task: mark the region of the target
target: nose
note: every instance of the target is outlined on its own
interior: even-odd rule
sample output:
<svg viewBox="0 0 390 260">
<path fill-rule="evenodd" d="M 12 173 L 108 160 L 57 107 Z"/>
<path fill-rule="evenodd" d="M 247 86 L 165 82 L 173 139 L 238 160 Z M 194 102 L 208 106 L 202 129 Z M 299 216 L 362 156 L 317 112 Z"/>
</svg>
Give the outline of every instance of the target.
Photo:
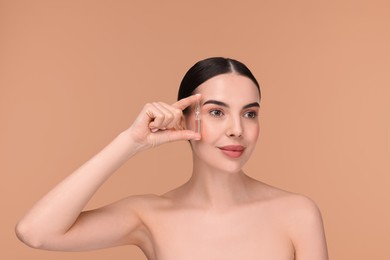
<svg viewBox="0 0 390 260">
<path fill-rule="evenodd" d="M 243 129 L 241 119 L 240 117 L 231 117 L 229 121 L 228 126 L 226 130 L 226 135 L 229 137 L 241 137 L 243 133 Z"/>
</svg>

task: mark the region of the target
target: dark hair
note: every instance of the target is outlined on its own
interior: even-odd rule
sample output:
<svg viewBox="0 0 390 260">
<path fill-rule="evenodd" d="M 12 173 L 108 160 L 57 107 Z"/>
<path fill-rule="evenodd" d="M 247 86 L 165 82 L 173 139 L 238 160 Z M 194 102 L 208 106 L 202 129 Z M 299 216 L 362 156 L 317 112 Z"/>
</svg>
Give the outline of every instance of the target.
<svg viewBox="0 0 390 260">
<path fill-rule="evenodd" d="M 261 95 L 260 88 L 258 83 L 256 79 L 248 68 L 242 63 L 236 60 L 228 58 L 218 57 L 212 57 L 199 61 L 189 69 L 183 78 L 178 92 L 178 100 L 189 96 L 193 94 L 194 90 L 200 85 L 209 79 L 213 77 L 221 74 L 232 73 L 236 73 L 243 76 L 247 77 L 253 81 L 257 87 L 260 95 Z"/>
</svg>

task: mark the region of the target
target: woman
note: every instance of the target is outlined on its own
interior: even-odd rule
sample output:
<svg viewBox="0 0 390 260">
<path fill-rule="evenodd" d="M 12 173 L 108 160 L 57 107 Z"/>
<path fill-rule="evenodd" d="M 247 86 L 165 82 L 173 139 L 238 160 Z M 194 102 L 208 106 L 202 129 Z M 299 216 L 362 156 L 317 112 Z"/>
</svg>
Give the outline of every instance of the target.
<svg viewBox="0 0 390 260">
<path fill-rule="evenodd" d="M 259 133 L 258 113 L 260 100 L 260 89 L 256 79 L 245 65 L 235 60 L 216 57 L 197 62 L 186 74 L 179 89 L 179 100 L 172 105 L 159 102 L 146 104 L 130 128 L 122 132 L 105 148 L 55 187 L 32 208 L 17 225 L 16 233 L 23 242 L 32 247 L 50 250 L 79 251 L 132 244 L 140 247 L 149 260 L 196 259 L 212 259 L 323 260 L 328 259 L 325 239 L 320 212 L 312 201 L 304 197 L 275 188 L 247 176 L 242 169 L 254 149 Z M 86 204 L 100 186 L 127 160 L 142 151 L 169 142 L 189 139 L 193 155 L 193 170 L 191 178 L 181 186 L 160 196 L 154 195 L 131 196 L 112 204 L 90 211 L 82 211 Z M 201 121 L 200 133 L 188 129 L 195 129 L 199 116 Z M 200 109 L 195 111 L 196 103 L 200 103 Z"/>
</svg>

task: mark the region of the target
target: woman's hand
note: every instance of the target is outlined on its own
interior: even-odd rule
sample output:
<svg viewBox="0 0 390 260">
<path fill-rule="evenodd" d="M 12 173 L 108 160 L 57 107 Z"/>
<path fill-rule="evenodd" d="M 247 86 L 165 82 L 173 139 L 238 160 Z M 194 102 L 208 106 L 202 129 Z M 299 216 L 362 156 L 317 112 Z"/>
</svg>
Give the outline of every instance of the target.
<svg viewBox="0 0 390 260">
<path fill-rule="evenodd" d="M 161 102 L 148 103 L 144 107 L 132 125 L 127 131 L 129 135 L 136 144 L 138 144 L 141 150 L 157 146 L 164 143 L 181 140 L 189 140 L 193 139 L 198 140 L 200 139 L 200 134 L 190 130 L 186 130 L 185 127 L 183 114 L 183 110 L 191 105 L 196 103 L 201 96 L 197 94 L 182 99 L 171 105 Z"/>
</svg>

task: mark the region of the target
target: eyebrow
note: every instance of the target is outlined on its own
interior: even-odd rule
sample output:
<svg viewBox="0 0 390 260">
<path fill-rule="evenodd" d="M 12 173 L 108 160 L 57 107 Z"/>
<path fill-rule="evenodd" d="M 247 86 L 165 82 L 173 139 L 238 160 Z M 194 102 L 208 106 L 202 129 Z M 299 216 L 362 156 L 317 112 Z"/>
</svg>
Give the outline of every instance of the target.
<svg viewBox="0 0 390 260">
<path fill-rule="evenodd" d="M 229 108 L 229 105 L 221 101 L 215 100 L 208 100 L 203 103 L 203 105 L 210 104 L 214 104 L 220 106 Z M 257 102 L 252 102 L 254 103 L 250 103 L 242 107 L 244 108 L 242 109 L 246 109 L 252 107 L 260 107 L 259 103 Z"/>
</svg>

